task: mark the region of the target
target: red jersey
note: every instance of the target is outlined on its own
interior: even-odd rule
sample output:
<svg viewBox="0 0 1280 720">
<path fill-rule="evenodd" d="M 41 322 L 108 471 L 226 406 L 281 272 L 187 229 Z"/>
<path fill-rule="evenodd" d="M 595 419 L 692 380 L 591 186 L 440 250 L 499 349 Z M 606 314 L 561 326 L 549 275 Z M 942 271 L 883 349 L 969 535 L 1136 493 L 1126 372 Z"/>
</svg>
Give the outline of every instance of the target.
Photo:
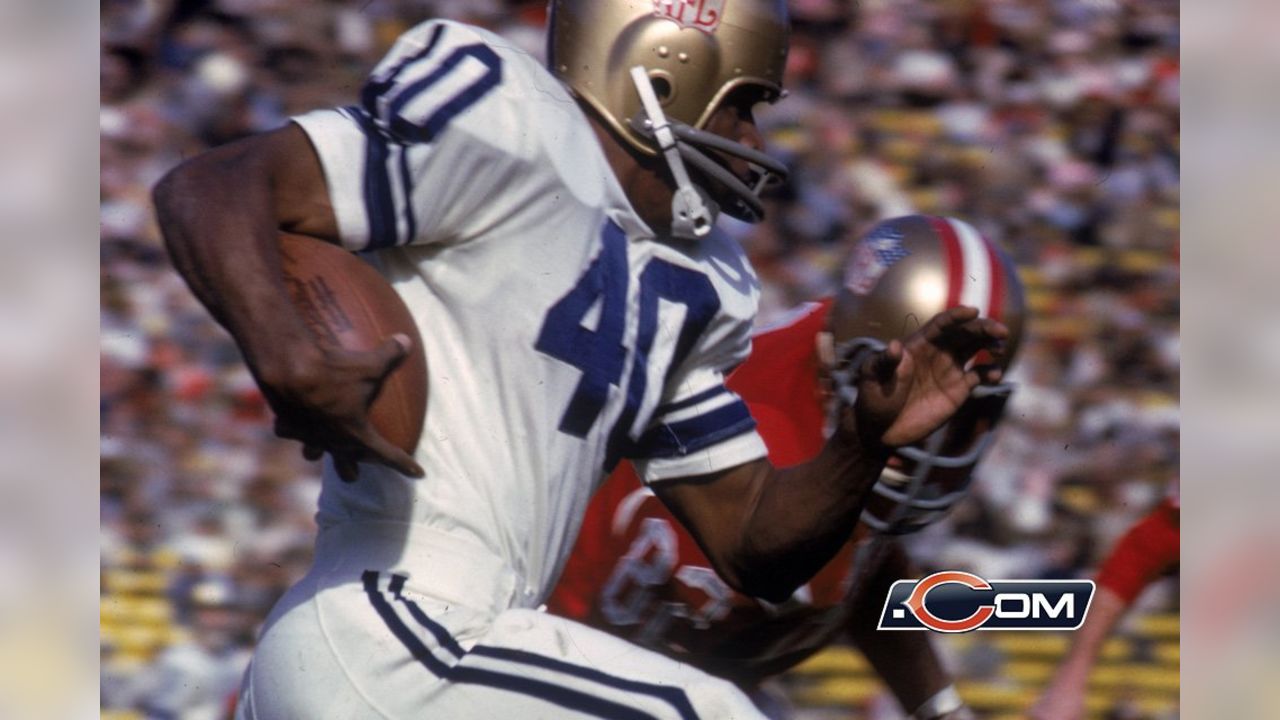
<svg viewBox="0 0 1280 720">
<path fill-rule="evenodd" d="M 786 602 L 776 605 L 733 592 L 715 572 L 690 535 L 624 463 L 608 478 L 591 501 L 577 543 L 548 605 L 552 612 L 579 620 L 695 665 L 714 674 L 748 682 L 786 669 L 828 644 L 843 626 L 847 615 L 845 598 L 852 583 L 855 541 L 865 533 L 861 530 L 832 560 Z M 775 467 L 799 464 L 817 455 L 824 443 L 825 414 L 820 386 L 816 339 L 825 324 L 830 302 L 806 304 L 787 322 L 756 334 L 750 358 L 729 377 L 727 385 L 748 404 Z"/>
<path fill-rule="evenodd" d="M 1103 564 L 1096 579 L 1097 584 L 1113 591 L 1127 604 L 1131 604 L 1147 585 L 1159 577 L 1176 569 L 1179 564 L 1180 540 L 1180 517 L 1179 502 L 1176 497 L 1162 502 L 1154 510 L 1131 527 L 1112 550 Z"/>
</svg>

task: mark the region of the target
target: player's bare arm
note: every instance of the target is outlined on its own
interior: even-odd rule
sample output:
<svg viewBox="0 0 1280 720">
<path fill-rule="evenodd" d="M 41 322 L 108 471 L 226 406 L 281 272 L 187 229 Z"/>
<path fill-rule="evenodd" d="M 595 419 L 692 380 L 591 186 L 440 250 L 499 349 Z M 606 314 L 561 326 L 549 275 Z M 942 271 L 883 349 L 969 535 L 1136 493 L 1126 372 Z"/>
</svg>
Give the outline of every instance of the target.
<svg viewBox="0 0 1280 720">
<path fill-rule="evenodd" d="M 175 266 L 196 296 L 235 339 L 277 417 L 276 433 L 303 442 L 312 460 L 329 450 L 343 479 L 354 479 L 357 460 L 378 461 L 416 477 L 422 472 L 410 456 L 381 437 L 369 423 L 365 411 L 386 376 L 408 352 L 408 337 L 389 338 L 373 352 L 358 352 L 320 346 L 294 311 L 283 282 L 277 235 L 281 229 L 336 242 L 337 228 L 319 161 L 301 128 L 294 125 L 217 148 L 184 162 L 156 186 L 154 197 L 162 232 Z"/>
<path fill-rule="evenodd" d="M 877 628 L 884 599 L 895 580 L 917 576 L 908 556 L 900 541 L 890 536 L 881 536 L 870 540 L 877 545 L 872 547 L 867 574 L 850 598 L 851 606 L 847 627 L 848 636 L 889 687 L 905 712 L 912 713 L 912 717 L 947 718 L 965 717 L 963 708 L 940 707 L 933 712 L 920 712 L 921 708 L 952 686 L 952 681 L 935 650 L 928 633 L 899 632 L 878 632 Z"/>
<path fill-rule="evenodd" d="M 808 463 L 781 470 L 762 459 L 715 474 L 655 484 L 654 491 L 692 533 L 720 575 L 736 590 L 772 601 L 782 601 L 826 563 L 845 542 L 893 448 L 922 440 L 947 421 L 979 383 L 997 383 L 1001 374 L 995 367 L 967 366 L 978 350 L 998 351 L 1009 330 L 1000 322 L 979 316 L 974 308 L 956 307 L 938 314 L 917 332 L 868 359 L 861 370 L 857 403 L 842 410 L 841 423 L 820 454 Z"/>
<path fill-rule="evenodd" d="M 1108 555 L 1097 576 L 1097 590 L 1084 624 L 1073 636 L 1071 646 L 1054 676 L 1027 714 L 1034 720 L 1075 720 L 1086 716 L 1084 698 L 1090 675 L 1099 659 L 1103 645 L 1141 592 L 1148 584 L 1177 566 L 1179 555 L 1178 509 L 1172 500 L 1166 499 L 1161 505 L 1129 529 Z"/>
</svg>

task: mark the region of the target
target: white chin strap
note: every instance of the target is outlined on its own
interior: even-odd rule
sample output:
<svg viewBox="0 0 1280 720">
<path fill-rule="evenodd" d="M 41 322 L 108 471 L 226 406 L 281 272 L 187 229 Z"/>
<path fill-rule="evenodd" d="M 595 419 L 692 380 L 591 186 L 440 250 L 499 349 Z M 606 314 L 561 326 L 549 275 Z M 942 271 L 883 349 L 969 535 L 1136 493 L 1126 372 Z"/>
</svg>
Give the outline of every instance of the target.
<svg viewBox="0 0 1280 720">
<path fill-rule="evenodd" d="M 645 112 L 652 126 L 652 133 L 669 167 L 677 186 L 672 202 L 672 236 L 688 239 L 700 239 L 706 237 L 712 230 L 718 210 L 716 204 L 691 182 L 677 146 L 676 137 L 663 111 L 643 66 L 637 64 L 630 72 Z"/>
</svg>

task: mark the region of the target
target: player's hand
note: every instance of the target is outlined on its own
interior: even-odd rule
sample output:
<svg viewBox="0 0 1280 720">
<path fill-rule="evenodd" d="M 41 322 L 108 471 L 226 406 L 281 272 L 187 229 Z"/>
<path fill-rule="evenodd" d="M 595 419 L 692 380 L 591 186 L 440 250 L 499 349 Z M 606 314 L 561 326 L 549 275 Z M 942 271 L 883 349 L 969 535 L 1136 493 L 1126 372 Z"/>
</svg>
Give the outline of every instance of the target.
<svg viewBox="0 0 1280 720">
<path fill-rule="evenodd" d="M 854 408 L 859 429 L 889 447 L 900 447 L 925 438 L 950 419 L 979 383 L 997 383 L 1002 375 L 1000 369 L 992 365 L 965 367 L 980 350 L 988 350 L 995 358 L 1001 355 L 1008 330 L 1002 323 L 988 318 L 980 318 L 977 309 L 961 306 L 941 312 L 904 341 L 893 340 L 884 351 L 869 358 L 861 369 L 857 401 Z"/>
<path fill-rule="evenodd" d="M 357 480 L 359 461 L 378 462 L 409 476 L 422 477 L 423 471 L 411 456 L 382 437 L 368 421 L 368 410 L 386 378 L 407 356 L 412 342 L 407 336 L 396 334 L 371 351 L 359 352 L 309 343 L 283 351 L 288 360 L 271 369 L 254 369 L 265 396 L 276 415 L 275 433 L 282 438 L 298 440 L 304 444 L 304 456 L 314 461 L 327 451 L 332 455 L 337 473 L 346 482 Z"/>
</svg>

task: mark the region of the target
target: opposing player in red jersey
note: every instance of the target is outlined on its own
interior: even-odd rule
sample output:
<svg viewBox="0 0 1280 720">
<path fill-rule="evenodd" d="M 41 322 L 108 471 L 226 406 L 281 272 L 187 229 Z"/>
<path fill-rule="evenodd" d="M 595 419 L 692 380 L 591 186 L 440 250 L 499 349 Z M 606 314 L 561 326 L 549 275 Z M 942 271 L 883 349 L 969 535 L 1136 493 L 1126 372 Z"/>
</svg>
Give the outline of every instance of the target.
<svg viewBox="0 0 1280 720">
<path fill-rule="evenodd" d="M 1011 388 L 1005 384 L 974 395 L 943 428 L 919 445 L 901 449 L 885 470 L 854 534 L 831 561 L 782 604 L 774 604 L 733 592 L 715 572 L 693 539 L 624 463 L 611 475 L 593 498 L 574 550 L 548 607 L 551 611 L 589 623 L 748 687 L 791 667 L 828 644 L 844 638 L 860 648 L 906 710 L 916 718 L 961 718 L 967 714 L 925 633 L 876 633 L 876 620 L 891 582 L 914 575 L 905 551 L 893 536 L 922 528 L 962 496 Z M 857 244 L 843 268 L 842 287 L 836 297 L 797 308 L 788 319 L 755 335 L 751 357 L 729 377 L 729 386 L 747 402 L 775 466 L 788 466 L 806 461 L 820 450 L 826 436 L 828 398 L 849 383 L 831 361 L 909 334 L 926 318 L 947 307 L 971 305 L 1010 328 L 1006 366 L 1016 350 L 1025 311 L 1021 287 L 1011 262 L 968 224 L 948 218 L 910 216 L 880 223 Z"/>
<path fill-rule="evenodd" d="M 1053 679 L 1030 712 L 1033 720 L 1077 720 L 1085 716 L 1084 700 L 1088 679 L 1104 642 L 1127 610 L 1151 582 L 1175 570 L 1179 564 L 1180 540 L 1180 503 L 1176 492 L 1130 528 L 1111 551 L 1096 577 L 1097 590 L 1084 625 L 1075 633 L 1071 647 Z"/>
</svg>

